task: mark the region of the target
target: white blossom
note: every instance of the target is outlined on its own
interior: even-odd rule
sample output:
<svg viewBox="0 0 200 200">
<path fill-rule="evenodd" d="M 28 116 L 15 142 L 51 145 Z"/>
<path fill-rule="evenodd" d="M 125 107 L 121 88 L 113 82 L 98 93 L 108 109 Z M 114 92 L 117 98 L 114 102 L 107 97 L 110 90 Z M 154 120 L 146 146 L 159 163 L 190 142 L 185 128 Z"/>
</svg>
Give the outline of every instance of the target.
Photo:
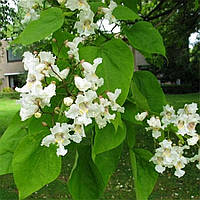
<svg viewBox="0 0 200 200">
<path fill-rule="evenodd" d="M 24 64 L 24 69 L 27 71 L 31 70 L 33 67 L 39 64 L 39 58 L 38 58 L 30 52 L 26 51 L 28 52 L 24 52 L 23 57 L 24 57 L 22 61 Z"/>
<path fill-rule="evenodd" d="M 109 99 L 111 102 L 111 108 L 114 112 L 115 111 L 123 113 L 124 111 L 124 107 L 122 107 L 118 104 L 116 102 L 117 99 L 121 93 L 121 89 L 115 89 L 115 92 L 114 93 L 110 92 L 107 92 L 107 95 Z"/>
<path fill-rule="evenodd" d="M 136 120 L 138 121 L 142 121 L 147 117 L 148 113 L 149 112 L 141 112 L 143 113 L 138 113 L 135 117 Z"/>
<path fill-rule="evenodd" d="M 63 98 L 65 99 L 63 100 L 65 105 L 67 106 L 71 106 L 73 103 L 73 98 L 69 97 L 65 97 L 67 98 Z"/>
<path fill-rule="evenodd" d="M 92 121 L 91 117 L 93 117 L 98 114 L 98 109 L 94 103 L 92 101 L 97 98 L 97 96 L 96 92 L 90 90 L 86 92 L 82 95 L 80 94 L 78 95 L 76 101 L 74 102 L 76 103 L 71 105 L 69 110 L 66 112 L 65 113 L 66 117 L 72 119 L 76 119 L 76 122 L 79 124 L 83 124 L 86 126 L 92 123 Z M 95 106 L 95 110 L 94 108 Z"/>
<path fill-rule="evenodd" d="M 152 161 L 155 165 L 156 163 L 155 170 L 160 173 L 164 172 L 166 168 L 170 168 L 175 167 L 176 170 L 175 171 L 174 175 L 179 177 L 179 178 L 185 174 L 185 172 L 186 171 L 182 170 L 188 162 L 188 159 L 183 156 L 183 153 L 184 149 L 189 149 L 189 147 L 187 146 L 179 147 L 181 146 L 172 146 L 172 142 L 167 140 L 164 140 L 158 144 L 160 144 L 160 147 L 156 149 L 156 151 L 155 155 L 149 160 Z"/>
<path fill-rule="evenodd" d="M 89 89 L 90 87 L 91 89 L 91 83 L 90 82 L 85 79 L 87 78 L 82 78 L 77 76 L 74 78 L 76 87 L 81 91 L 85 91 Z"/>
<path fill-rule="evenodd" d="M 104 82 L 103 78 L 98 78 L 98 76 L 96 74 L 96 69 L 98 65 L 102 63 L 102 58 L 97 58 L 96 60 L 95 58 L 93 65 L 87 62 L 83 62 L 82 65 L 84 69 L 84 75 L 86 80 L 91 83 L 91 88 L 92 90 L 96 90 L 104 84 Z"/>
<path fill-rule="evenodd" d="M 51 134 L 45 137 L 42 141 L 41 146 L 45 146 L 49 147 L 50 144 L 57 144 L 58 148 L 57 149 L 57 156 L 64 156 L 67 152 L 67 150 L 63 147 L 66 146 L 71 143 L 70 142 L 71 135 L 69 133 L 71 125 L 65 124 L 67 123 L 59 124 L 61 123 L 56 123 L 56 125 L 52 128 L 50 129 L 51 133 Z"/>
<path fill-rule="evenodd" d="M 179 109 L 177 113 L 180 115 L 183 114 L 187 114 L 185 115 L 191 114 L 195 114 L 197 110 L 198 110 L 197 105 L 196 103 L 192 103 L 190 104 L 185 104 L 183 109 Z"/>
<path fill-rule="evenodd" d="M 161 128 L 162 130 L 161 122 L 159 118 L 160 117 L 156 117 L 152 116 L 149 121 L 148 119 L 147 122 L 148 123 L 150 127 L 146 128 L 146 130 L 152 130 L 152 136 L 157 139 L 157 138 L 161 136 Z"/>
<path fill-rule="evenodd" d="M 174 107 L 167 104 L 166 106 L 163 106 L 163 112 L 162 112 L 159 114 L 163 117 L 162 118 L 161 120 L 164 125 L 163 127 L 167 127 L 169 124 L 173 123 L 176 118 L 175 111 L 173 108 Z"/>
<path fill-rule="evenodd" d="M 23 93 L 19 96 L 21 96 L 20 100 L 16 101 L 21 105 L 20 115 L 22 120 L 23 121 L 29 118 L 33 115 L 41 109 L 39 108 L 43 108 L 46 106 L 50 106 L 50 101 L 52 97 L 56 94 L 55 92 L 56 88 L 55 84 L 51 84 L 44 88 L 43 88 L 41 83 L 40 83 L 36 85 L 35 84 L 30 93 Z"/>
<path fill-rule="evenodd" d="M 110 4 L 108 8 L 101 8 L 101 9 L 105 15 L 105 17 L 104 15 L 105 19 L 109 20 L 109 22 L 110 24 L 118 22 L 117 21 L 115 17 L 115 15 L 114 17 L 112 13 L 113 11 L 117 6 L 117 4 L 112 0 L 110 2 Z"/>
<path fill-rule="evenodd" d="M 71 56 L 73 56 L 76 61 L 78 62 L 80 61 L 79 56 L 79 52 L 78 54 L 79 50 L 78 48 L 79 42 L 80 44 L 83 40 L 83 38 L 79 37 L 75 37 L 72 42 L 67 42 L 66 45 L 67 46 L 71 49 L 68 51 L 68 55 Z"/>
<path fill-rule="evenodd" d="M 73 11 L 77 9 L 80 10 L 89 10 L 90 8 L 89 3 L 88 5 L 87 0 L 67 0 L 67 3 L 65 4 L 66 8 L 68 8 Z"/>
<path fill-rule="evenodd" d="M 20 22 L 23 24 L 27 24 L 31 21 L 37 20 L 40 16 L 34 9 L 30 9 L 26 14 L 24 17 L 24 19 Z"/>
<path fill-rule="evenodd" d="M 39 56 L 40 60 L 40 62 L 45 64 L 54 65 L 55 64 L 56 56 L 55 58 L 51 52 L 47 52 L 43 51 L 41 52 L 40 52 L 38 56 Z"/>
<path fill-rule="evenodd" d="M 80 12 L 79 17 L 80 21 L 76 22 L 74 28 L 78 30 L 77 31 L 80 35 L 81 36 L 83 35 L 88 36 L 92 34 L 95 34 L 95 31 L 94 30 L 98 28 L 97 24 L 93 23 L 94 13 L 90 10 L 85 11 L 85 10 Z"/>
</svg>

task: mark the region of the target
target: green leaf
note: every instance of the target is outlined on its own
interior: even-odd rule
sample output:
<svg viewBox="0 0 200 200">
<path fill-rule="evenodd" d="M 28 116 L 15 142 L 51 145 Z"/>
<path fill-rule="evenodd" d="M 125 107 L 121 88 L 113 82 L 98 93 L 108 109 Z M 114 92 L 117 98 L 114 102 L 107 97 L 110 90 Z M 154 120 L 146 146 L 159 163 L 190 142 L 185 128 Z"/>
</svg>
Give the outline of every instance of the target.
<svg viewBox="0 0 200 200">
<path fill-rule="evenodd" d="M 66 47 L 64 43 L 66 40 L 71 41 L 73 40 L 74 36 L 67 32 L 60 30 L 56 31 L 53 35 L 53 38 L 57 39 L 55 40 L 57 41 L 53 41 L 52 44 L 53 53 L 59 58 L 68 58 L 68 54 L 69 48 Z"/>
<path fill-rule="evenodd" d="M 30 121 L 31 120 L 27 120 L 22 122 L 18 112 L 14 117 L 9 126 L 0 139 L 0 175 L 11 173 L 12 173 L 12 161 L 14 152 L 18 144 L 21 140 L 27 133 L 26 129 Z"/>
<path fill-rule="evenodd" d="M 32 44 L 32 43 L 40 40 L 43 39 L 48 36 L 52 33 L 59 29 L 63 24 L 64 20 L 64 16 L 62 12 L 62 9 L 58 8 L 50 8 L 46 10 L 41 12 L 40 17 L 39 19 L 34 21 L 30 22 L 24 30 L 16 40 L 14 40 L 14 43 L 19 44 L 27 45 L 28 44 Z"/>
<path fill-rule="evenodd" d="M 116 118 L 110 122 L 113 124 L 113 125 L 115 129 L 115 133 L 117 131 L 119 126 L 121 126 L 123 129 L 123 123 L 121 117 L 121 115 L 118 111 L 116 114 Z"/>
<path fill-rule="evenodd" d="M 125 30 L 125 33 L 131 45 L 138 50 L 148 54 L 154 54 L 154 53 L 163 55 L 164 57 L 165 55 L 165 48 L 164 46 L 162 37 L 158 31 L 153 27 L 151 23 L 142 21 L 135 23 L 133 26 Z"/>
<path fill-rule="evenodd" d="M 133 148 L 135 146 L 136 142 L 136 136 L 139 131 L 138 128 L 139 130 L 140 126 L 127 121 L 124 123 L 126 124 L 127 134 L 127 143 L 129 147 L 129 148 Z"/>
<path fill-rule="evenodd" d="M 104 84 L 100 89 L 99 87 L 98 93 L 105 93 L 103 92 L 110 90 L 108 91 L 114 92 L 116 88 L 120 88 L 122 91 L 121 95 L 119 97 L 118 102 L 122 105 L 125 101 L 128 94 L 134 67 L 133 56 L 133 54 L 130 49 L 126 44 L 126 43 L 119 39 L 113 39 L 104 43 L 97 47 L 95 46 L 89 46 L 81 48 L 80 49 L 79 54 L 80 52 L 80 58 L 85 60 L 89 62 L 93 62 L 94 59 L 99 57 L 103 58 L 103 62 L 97 69 L 97 75 L 104 78 Z"/>
<path fill-rule="evenodd" d="M 121 20 L 128 20 L 135 21 L 137 19 L 141 19 L 141 17 L 140 17 L 132 10 L 127 7 L 123 6 L 118 6 L 114 9 L 113 14 L 116 18 L 116 19 Z"/>
<path fill-rule="evenodd" d="M 134 73 L 133 78 L 133 82 L 132 93 L 137 105 L 139 106 L 141 110 L 149 111 L 159 113 L 163 110 L 163 107 L 166 103 L 165 95 L 164 94 L 161 87 L 156 78 L 151 72 L 147 71 L 138 71 Z"/>
<path fill-rule="evenodd" d="M 130 151 L 131 162 L 134 179 L 134 183 L 136 194 L 137 200 L 147 200 L 153 189 L 156 183 L 158 176 L 159 175 L 155 172 L 153 163 L 148 161 L 151 160 L 149 159 L 153 156 L 149 151 L 142 149 L 135 149 L 133 150 L 135 151 L 131 150 Z"/>
<path fill-rule="evenodd" d="M 99 7 L 105 7 L 105 4 L 101 2 L 89 2 L 90 7 L 93 12 L 96 13 L 98 11 Z"/>
<path fill-rule="evenodd" d="M 127 7 L 131 9 L 136 13 L 138 12 L 137 5 L 140 1 L 141 0 L 115 0 L 115 2 L 119 3 L 117 4 L 122 4 L 122 3 Z"/>
<path fill-rule="evenodd" d="M 92 150 L 93 160 L 95 160 L 96 155 L 110 150 L 115 148 L 121 144 L 124 140 L 126 136 L 126 128 L 124 124 L 123 123 L 123 127 L 119 126 L 116 133 L 115 129 L 112 124 L 107 124 L 107 126 L 106 127 L 102 129 L 98 129 L 98 128 L 96 125 L 95 131 L 96 135 L 95 133 L 94 144 Z"/>
<path fill-rule="evenodd" d="M 14 155 L 13 164 L 12 162 L 14 178 L 16 184 L 19 191 L 19 199 L 23 199 L 44 186 L 49 183 L 56 179 L 60 173 L 61 167 L 61 158 L 56 156 L 56 146 L 52 145 L 53 146 L 47 147 L 41 146 L 41 141 L 46 134 L 46 132 L 39 133 L 39 134 L 34 136 L 30 135 L 26 136 L 21 142 L 16 149 Z"/>
<path fill-rule="evenodd" d="M 91 158 L 90 146 L 80 146 L 77 152 L 76 159 L 73 170 L 72 170 L 68 184 L 68 188 L 74 200 L 90 200 L 99 199 L 99 198 L 103 191 L 105 186 L 103 180 L 99 171 L 93 162 Z"/>
<path fill-rule="evenodd" d="M 135 12 L 137 13 L 138 12 L 137 5 L 139 2 L 139 0 L 123 0 L 124 5 L 125 5 L 131 9 Z"/>
<path fill-rule="evenodd" d="M 127 120 L 125 121 L 131 122 L 135 124 L 141 124 L 141 122 L 138 122 L 135 118 L 135 116 L 139 111 L 136 105 L 137 104 L 134 104 L 128 101 L 127 100 L 123 106 L 125 108 L 125 112 L 122 114 L 122 119 Z"/>
<path fill-rule="evenodd" d="M 101 174 L 104 181 L 105 186 L 107 185 L 110 178 L 113 173 L 116 169 L 117 165 L 118 165 L 122 150 L 123 144 L 122 144 L 117 147 L 116 148 L 109 151 L 107 151 L 103 153 L 98 154 L 95 158 L 94 162 L 98 169 Z"/>
</svg>

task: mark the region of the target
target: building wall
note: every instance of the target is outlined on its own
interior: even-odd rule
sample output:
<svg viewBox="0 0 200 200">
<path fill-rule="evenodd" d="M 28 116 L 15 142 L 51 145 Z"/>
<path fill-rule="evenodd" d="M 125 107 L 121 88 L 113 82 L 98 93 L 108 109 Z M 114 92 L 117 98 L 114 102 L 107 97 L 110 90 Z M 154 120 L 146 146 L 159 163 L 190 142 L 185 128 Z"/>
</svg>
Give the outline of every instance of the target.
<svg viewBox="0 0 200 200">
<path fill-rule="evenodd" d="M 9 87 L 9 79 L 8 75 L 4 75 L 7 74 L 24 73 L 24 69 L 23 64 L 22 62 L 8 62 L 7 57 L 7 52 L 6 48 L 8 44 L 6 41 L 0 41 L 2 44 L 2 46 L 0 46 L 0 79 L 2 83 L 1 85 L 0 83 L 0 92 L 3 88 L 8 87 Z"/>
</svg>

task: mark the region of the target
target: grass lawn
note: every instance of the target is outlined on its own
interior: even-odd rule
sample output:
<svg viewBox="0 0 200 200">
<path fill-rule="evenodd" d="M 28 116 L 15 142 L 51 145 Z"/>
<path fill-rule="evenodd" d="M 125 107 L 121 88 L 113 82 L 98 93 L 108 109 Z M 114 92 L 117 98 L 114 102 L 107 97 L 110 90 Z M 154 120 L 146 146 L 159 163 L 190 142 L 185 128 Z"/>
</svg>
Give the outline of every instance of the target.
<svg viewBox="0 0 200 200">
<path fill-rule="evenodd" d="M 185 176 L 179 179 L 173 176 L 174 170 L 166 170 L 165 175 L 160 175 L 158 181 L 152 194 L 149 199 L 154 200 L 170 200 L 179 199 L 183 200 L 196 199 L 200 199 L 200 174 L 195 165 L 189 165 L 185 168 L 186 172 Z M 131 173 L 131 166 L 129 162 L 128 154 L 126 149 L 124 149 L 118 168 L 112 177 L 106 190 L 104 195 L 100 200 L 112 200 L 110 199 L 119 200 L 128 200 L 135 199 L 134 192 L 134 188 L 132 182 Z M 59 178 L 55 181 L 29 197 L 28 200 L 37 199 L 46 199 L 50 200 L 57 199 L 62 200 L 67 199 L 71 199 L 69 195 L 66 192 L 67 189 L 66 184 L 66 178 L 68 178 L 71 169 L 73 164 L 73 157 L 68 155 L 63 158 L 63 167 L 62 172 Z M 7 125 L 13 116 L 20 107 L 15 105 L 15 100 L 4 99 L 0 99 L 0 133 Z M 13 180 L 12 175 L 5 175 L 0 177 L 0 200 L 17 200 L 17 190 Z M 186 103 L 190 103 L 194 102 L 198 103 L 198 107 L 200 108 L 200 94 L 188 94 L 184 95 L 167 95 L 167 99 L 168 103 L 172 105 L 177 109 L 181 107 Z M 138 146 L 143 146 L 146 142 L 142 142 L 148 140 L 145 135 L 141 135 L 139 141 Z"/>
<path fill-rule="evenodd" d="M 14 99 L 4 98 L 0 98 L 0 135 L 2 134 L 7 127 L 13 117 L 20 108 L 20 105 L 18 104 L 16 104 L 16 100 Z"/>
</svg>

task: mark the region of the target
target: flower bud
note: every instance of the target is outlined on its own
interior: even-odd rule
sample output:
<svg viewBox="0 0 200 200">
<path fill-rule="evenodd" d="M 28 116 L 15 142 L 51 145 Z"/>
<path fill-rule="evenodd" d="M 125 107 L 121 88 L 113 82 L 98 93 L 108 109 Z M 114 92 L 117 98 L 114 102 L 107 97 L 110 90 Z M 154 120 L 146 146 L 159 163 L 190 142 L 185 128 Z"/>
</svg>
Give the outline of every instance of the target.
<svg viewBox="0 0 200 200">
<path fill-rule="evenodd" d="M 143 113 L 138 113 L 135 117 L 136 120 L 138 121 L 142 121 L 147 117 L 148 113 L 149 112 L 141 112 Z"/>
<path fill-rule="evenodd" d="M 68 47 L 68 40 L 65 40 L 64 43 L 65 47 Z"/>
<path fill-rule="evenodd" d="M 64 104 L 67 106 L 71 106 L 73 103 L 73 99 L 71 97 L 68 97 L 64 98 Z"/>
<path fill-rule="evenodd" d="M 70 54 L 69 57 L 69 59 L 73 59 L 74 57 L 74 55 Z"/>
<path fill-rule="evenodd" d="M 83 64 L 85 61 L 83 58 L 80 62 L 80 64 Z"/>
<path fill-rule="evenodd" d="M 39 112 L 37 112 L 34 114 L 35 118 L 40 118 L 42 114 Z"/>
<path fill-rule="evenodd" d="M 67 1 L 65 0 L 58 0 L 57 1 L 59 4 L 63 4 Z"/>
<path fill-rule="evenodd" d="M 56 82 L 54 81 L 52 81 L 51 84 L 56 84 Z"/>
<path fill-rule="evenodd" d="M 54 112 L 55 114 L 59 114 L 60 112 L 60 108 L 59 107 L 55 107 Z"/>
<path fill-rule="evenodd" d="M 51 40 L 54 42 L 58 41 L 54 38 Z"/>
<path fill-rule="evenodd" d="M 42 122 L 42 126 L 47 127 L 48 125 L 46 122 Z"/>
</svg>

